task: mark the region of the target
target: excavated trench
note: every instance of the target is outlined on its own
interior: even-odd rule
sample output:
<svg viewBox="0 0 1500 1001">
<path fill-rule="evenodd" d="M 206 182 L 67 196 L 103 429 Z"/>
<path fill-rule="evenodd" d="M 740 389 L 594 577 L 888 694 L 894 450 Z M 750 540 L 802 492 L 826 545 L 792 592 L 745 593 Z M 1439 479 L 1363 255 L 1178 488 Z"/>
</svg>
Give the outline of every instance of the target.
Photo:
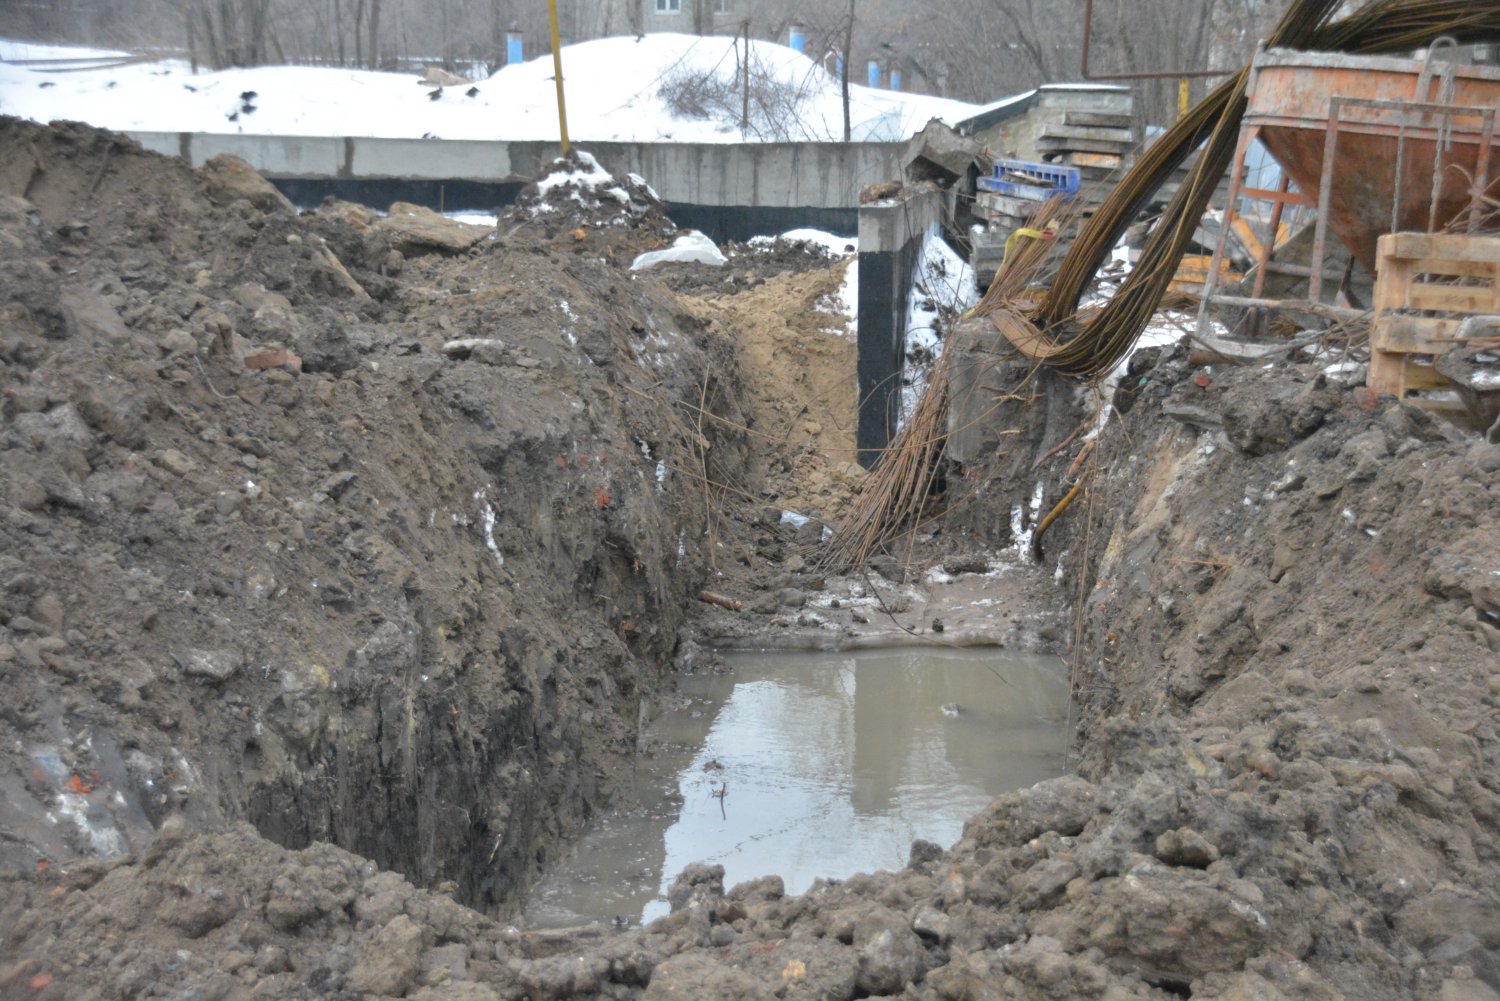
<svg viewBox="0 0 1500 1001">
<path fill-rule="evenodd" d="M 1013 583 L 1012 603 L 941 611 L 946 639 L 983 634 L 1013 647 L 1065 646 L 1080 723 L 1076 771 L 995 797 L 948 848 L 918 839 L 901 866 L 791 893 L 773 876 L 731 887 L 713 866 L 691 866 L 667 887 L 669 915 L 639 929 L 525 930 L 499 922 L 556 852 L 629 792 L 640 704 L 668 694 L 667 670 L 710 671 L 714 645 L 844 643 L 866 631 L 930 640 L 938 617 L 915 590 L 864 573 L 842 580 L 808 567 L 809 542 L 779 525 L 782 506 L 835 517 L 854 475 L 816 465 L 836 427 L 793 406 L 765 411 L 757 380 L 822 398 L 802 377 L 838 355 L 805 319 L 836 279 L 745 280 L 714 304 L 627 276 L 621 261 L 661 240 L 654 214 L 612 226 L 587 205 L 533 216 L 508 243 L 442 251 L 344 205 L 299 217 L 231 163 L 194 173 L 100 132 L 0 121 L 0 642 L 1 711 L 0 997 L 410 997 L 431 1001 L 720 997 L 1109 998 L 1492 999 L 1500 984 L 1499 447 L 1337 381 L 1344 367 L 1305 354 L 1261 367 L 1203 369 L 1175 348 L 1140 354 L 1103 430 L 1075 435 L 1098 402 L 964 330 L 948 349 L 986 366 L 995 445 L 948 472 L 949 517 L 906 551 L 916 572 Z M 1063 496 L 1071 469 L 1087 487 L 1046 536 L 1043 572 L 1009 573 L 973 553 L 1010 544 L 1010 511 Z M 703 582 L 744 607 L 735 612 L 695 600 Z"/>
</svg>

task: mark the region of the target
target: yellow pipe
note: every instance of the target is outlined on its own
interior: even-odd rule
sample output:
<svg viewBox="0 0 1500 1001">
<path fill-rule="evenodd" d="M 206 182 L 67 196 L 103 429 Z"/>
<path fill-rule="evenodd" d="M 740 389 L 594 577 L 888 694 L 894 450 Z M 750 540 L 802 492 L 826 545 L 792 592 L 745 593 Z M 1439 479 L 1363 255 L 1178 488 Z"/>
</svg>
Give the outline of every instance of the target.
<svg viewBox="0 0 1500 1001">
<path fill-rule="evenodd" d="M 1014 231 L 1007 239 L 1004 247 L 1002 260 L 1007 259 L 1017 243 L 1023 238 L 1046 239 L 1048 235 L 1046 232 L 1030 227 L 1023 227 Z"/>
<path fill-rule="evenodd" d="M 1186 78 L 1179 79 L 1178 102 L 1178 119 L 1185 117 L 1190 109 L 1190 80 Z"/>
<path fill-rule="evenodd" d="M 570 146 L 567 127 L 562 65 L 560 51 L 560 43 L 556 0 L 548 0 L 552 48 L 561 140 L 561 151 L 565 157 L 569 152 Z"/>
<path fill-rule="evenodd" d="M 1080 493 L 1083 487 L 1083 480 L 1082 477 L 1062 499 L 1047 515 L 1038 526 L 1032 537 L 1032 545 L 1034 549 L 1039 548 L 1040 539 L 1054 521 L 1061 515 Z"/>
</svg>

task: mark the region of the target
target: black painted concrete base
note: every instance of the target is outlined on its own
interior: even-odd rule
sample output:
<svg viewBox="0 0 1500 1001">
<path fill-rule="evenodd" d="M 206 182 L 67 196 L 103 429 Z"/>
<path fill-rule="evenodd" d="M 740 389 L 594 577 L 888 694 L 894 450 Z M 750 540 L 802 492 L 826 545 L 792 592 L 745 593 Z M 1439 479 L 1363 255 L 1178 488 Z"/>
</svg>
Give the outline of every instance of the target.
<svg viewBox="0 0 1500 1001">
<path fill-rule="evenodd" d="M 358 179 L 322 178 L 272 178 L 272 183 L 298 207 L 314 207 L 329 196 L 383 210 L 399 200 L 441 211 L 464 211 L 497 213 L 514 202 L 524 184 L 517 182 L 484 182 L 461 180 Z M 842 235 L 857 232 L 858 208 L 711 206 L 676 204 L 668 206 L 668 216 L 680 227 L 700 230 L 717 243 L 744 241 L 759 235 L 773 235 L 797 228 L 817 228 Z"/>
</svg>

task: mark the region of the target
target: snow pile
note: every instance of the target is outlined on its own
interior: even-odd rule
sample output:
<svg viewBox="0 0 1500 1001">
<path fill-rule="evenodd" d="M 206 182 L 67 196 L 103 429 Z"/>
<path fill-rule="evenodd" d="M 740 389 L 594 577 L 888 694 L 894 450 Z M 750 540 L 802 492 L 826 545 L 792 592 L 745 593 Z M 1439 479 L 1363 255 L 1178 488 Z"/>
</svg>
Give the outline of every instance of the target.
<svg viewBox="0 0 1500 1001">
<path fill-rule="evenodd" d="M 823 327 L 824 332 L 851 340 L 857 340 L 858 330 L 859 265 L 857 256 L 850 256 L 843 266 L 843 274 L 839 286 L 831 292 L 820 297 L 816 303 L 817 311 L 841 322 L 835 327 Z"/>
<path fill-rule="evenodd" d="M 570 158 L 555 160 L 547 173 L 537 181 L 537 193 L 542 196 L 559 187 L 573 188 L 572 197 L 581 200 L 580 193 L 584 191 L 601 191 L 623 202 L 628 198 L 615 182 L 613 175 L 606 171 L 590 153 L 578 151 Z"/>
<path fill-rule="evenodd" d="M 631 271 L 644 270 L 665 263 L 698 263 L 716 266 L 723 266 L 728 261 L 716 245 L 704 234 L 696 230 L 690 230 L 678 236 L 671 247 L 645 253 L 638 256 L 631 265 Z"/>
<path fill-rule="evenodd" d="M 55 73 L 0 62 L 0 112 L 42 122 L 64 119 L 122 131 L 187 132 L 486 140 L 555 140 L 559 131 L 552 60 L 549 55 L 503 68 L 472 86 L 433 87 L 412 74 L 314 67 L 262 67 L 193 74 L 187 62 L 168 60 Z M 726 121 L 668 100 L 662 93 L 668 82 L 733 76 L 737 65 L 734 38 L 652 33 L 648 36 L 607 38 L 565 47 L 562 51 L 570 136 L 579 141 L 734 143 L 770 139 L 842 140 L 843 115 L 838 83 L 822 66 L 787 47 L 768 41 L 751 41 L 750 59 L 767 93 L 790 95 L 794 117 L 776 122 L 774 130 L 740 130 L 737 118 Z M 959 101 L 850 85 L 851 116 L 854 140 L 904 140 L 934 116 L 953 123 L 974 113 L 975 106 Z M 98 50 L 35 47 L 0 40 L 0 59 L 118 55 Z"/>
</svg>

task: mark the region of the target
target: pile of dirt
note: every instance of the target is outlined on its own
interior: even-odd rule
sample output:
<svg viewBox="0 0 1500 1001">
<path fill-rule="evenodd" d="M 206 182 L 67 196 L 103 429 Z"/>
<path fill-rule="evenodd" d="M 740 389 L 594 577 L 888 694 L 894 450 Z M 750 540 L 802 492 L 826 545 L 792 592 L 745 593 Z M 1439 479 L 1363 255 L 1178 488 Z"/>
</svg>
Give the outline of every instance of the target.
<svg viewBox="0 0 1500 1001">
<path fill-rule="evenodd" d="M 535 242 L 488 241 L 465 253 L 427 251 L 341 206 L 299 219 L 258 176 L 220 165 L 199 174 L 105 132 L 0 121 L 0 172 L 10 193 L 0 207 L 0 350 L 4 443 L 0 456 L 0 672 L 6 679 L 1 857 L 12 872 L 145 847 L 155 827 L 177 812 L 204 829 L 243 819 L 283 846 L 331 840 L 429 886 L 451 880 L 463 901 L 491 910 L 511 907 L 548 854 L 606 802 L 634 741 L 638 703 L 659 684 L 706 558 L 698 541 L 709 519 L 694 470 L 746 465 L 730 340 L 665 293 L 592 256 L 554 254 Z M 719 416 L 688 436 L 679 403 Z"/>
<path fill-rule="evenodd" d="M 777 497 L 787 507 L 834 524 L 842 519 L 864 473 L 854 460 L 858 397 L 854 378 L 858 349 L 832 301 L 843 279 L 844 265 L 827 261 L 819 268 L 783 273 L 738 294 L 710 299 L 737 334 L 737 347 L 747 385 L 746 402 L 754 435 L 765 444 L 756 451 L 763 462 L 759 478 L 767 495 Z"/>
<path fill-rule="evenodd" d="M 815 315 L 838 273 L 813 267 L 731 294 L 679 296 L 666 276 L 631 277 L 613 248 L 659 240 L 650 223 L 569 232 L 524 225 L 457 250 L 425 251 L 337 205 L 300 219 L 229 163 L 199 175 L 102 132 L 0 123 L 0 357 L 0 673 L 11 695 L 1 710 L 0 995 L 22 997 L 410 997 L 430 1001 L 563 998 L 1266 999 L 1412 998 L 1491 1001 L 1500 980 L 1500 447 L 1331 381 L 1319 361 L 1200 371 L 1182 351 L 1140 355 L 1107 424 L 1086 436 L 1096 401 L 1043 376 L 993 400 L 994 444 L 948 476 L 952 516 L 923 552 L 1000 544 L 1068 492 L 1070 468 L 1089 484 L 1045 536 L 1054 616 L 1068 624 L 1078 713 L 1077 772 L 994 801 L 950 850 L 918 841 L 904 870 L 821 884 L 790 898 L 773 877 L 726 889 L 716 869 L 691 866 L 671 888 L 672 915 L 642 929 L 529 932 L 499 923 L 538 866 L 607 800 L 633 745 L 637 707 L 666 684 L 667 661 L 712 655 L 678 639 L 707 580 L 750 599 L 737 617 L 775 628 L 816 592 L 853 593 L 807 568 L 823 526 L 782 519 L 784 506 L 833 519 L 854 476 L 839 471 L 853 410 L 827 369 L 852 363 L 852 348 Z M 990 352 L 991 386 L 1021 385 L 1031 366 Z"/>
<path fill-rule="evenodd" d="M 523 189 L 498 221 L 497 229 L 507 240 L 515 237 L 582 255 L 600 255 L 611 263 L 627 267 L 638 254 L 668 245 L 677 231 L 658 195 L 643 178 L 631 173 L 620 179 L 609 174 L 590 154 L 576 149 L 549 164 L 537 180 Z"/>
</svg>

